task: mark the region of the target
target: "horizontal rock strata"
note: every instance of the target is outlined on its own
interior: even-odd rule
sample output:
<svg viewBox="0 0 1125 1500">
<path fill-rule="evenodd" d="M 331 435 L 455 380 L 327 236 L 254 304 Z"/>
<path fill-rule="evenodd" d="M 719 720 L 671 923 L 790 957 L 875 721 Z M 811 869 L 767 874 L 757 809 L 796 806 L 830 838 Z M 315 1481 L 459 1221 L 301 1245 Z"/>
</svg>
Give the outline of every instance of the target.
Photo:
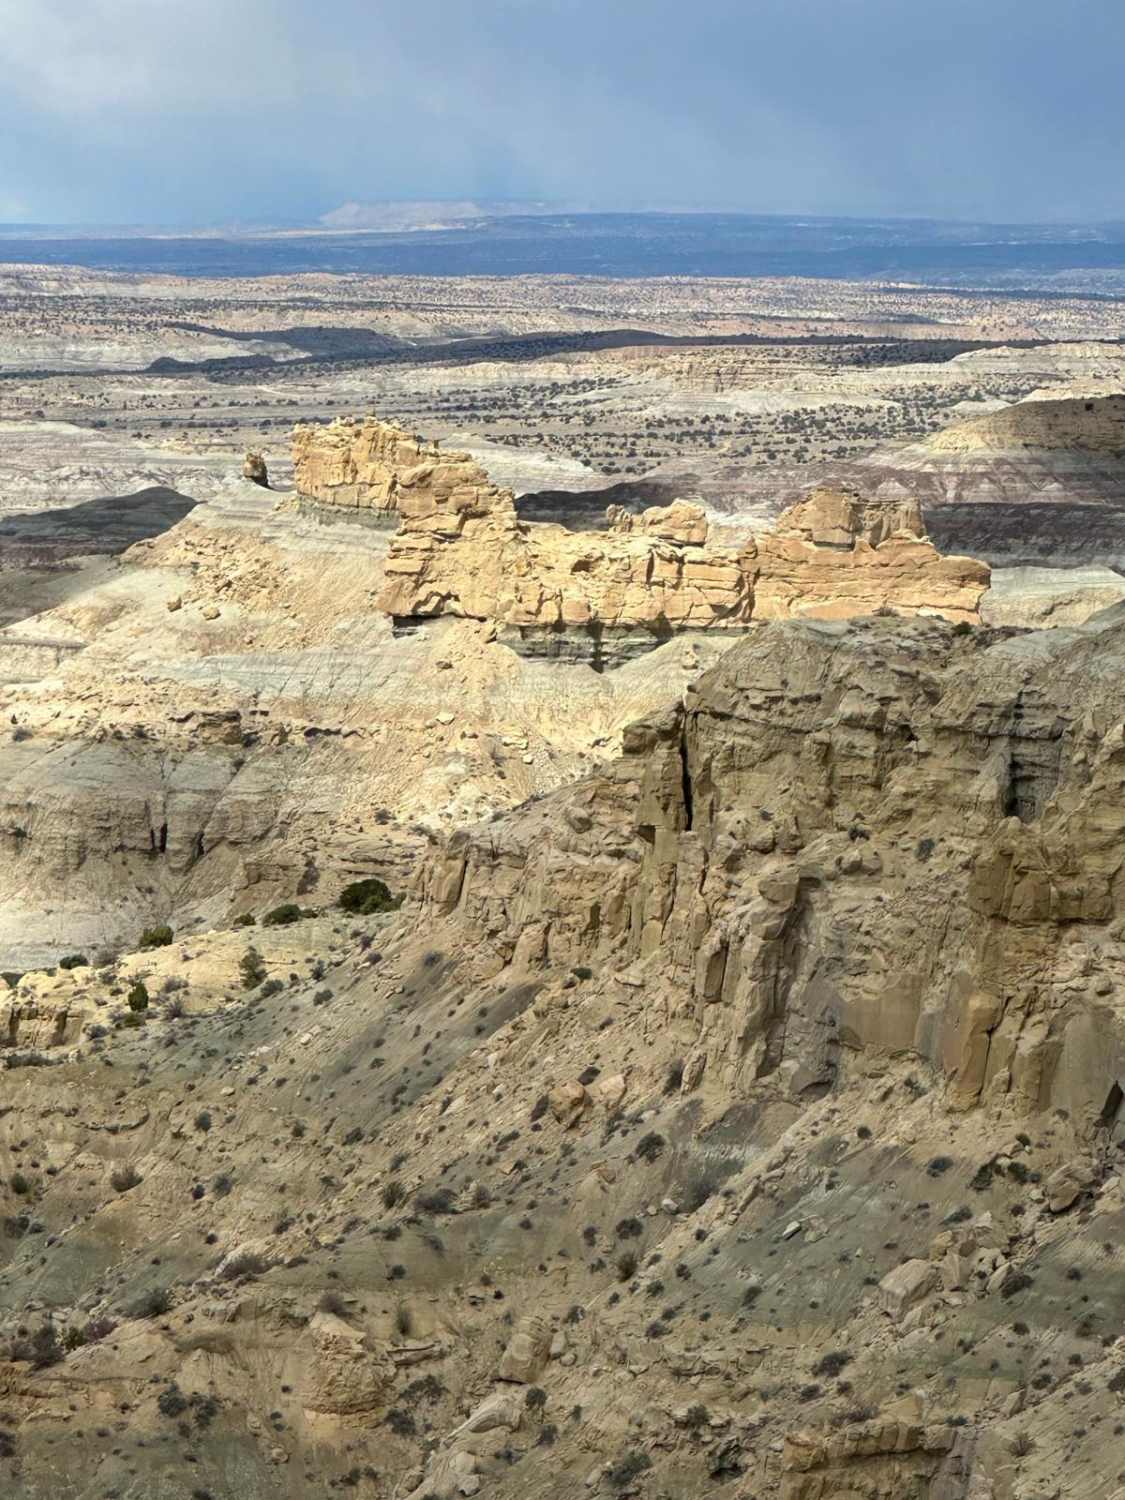
<svg viewBox="0 0 1125 1500">
<path fill-rule="evenodd" d="M 398 515 L 402 524 L 391 545 L 379 606 L 402 623 L 446 614 L 493 622 L 504 640 L 522 653 L 613 666 L 680 631 L 746 629 L 752 622 L 790 617 L 841 618 L 880 611 L 939 615 L 954 621 L 975 621 L 990 571 L 971 559 L 941 556 L 926 537 L 919 507 L 909 499 L 874 503 L 840 491 L 818 490 L 782 516 L 776 530 L 733 547 L 713 544 L 702 508 L 680 501 L 635 515 L 611 507 L 607 532 L 572 532 L 561 526 L 520 522 L 511 490 L 499 489 L 467 454 L 441 454 L 438 448 L 371 419 L 296 430 L 294 451 L 299 492 L 321 504 Z"/>
</svg>

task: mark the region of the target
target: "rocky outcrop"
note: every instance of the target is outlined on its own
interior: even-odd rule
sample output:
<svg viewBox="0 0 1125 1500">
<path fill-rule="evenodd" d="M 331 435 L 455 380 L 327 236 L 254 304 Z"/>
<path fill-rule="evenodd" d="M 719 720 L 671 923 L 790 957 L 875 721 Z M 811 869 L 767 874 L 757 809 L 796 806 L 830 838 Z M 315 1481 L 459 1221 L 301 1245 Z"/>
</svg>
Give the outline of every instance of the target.
<svg viewBox="0 0 1125 1500">
<path fill-rule="evenodd" d="M 908 1496 L 934 1495 L 932 1482 L 943 1468 L 956 1471 L 961 1465 L 949 1463 L 949 1456 L 957 1445 L 958 1430 L 945 1424 L 928 1426 L 918 1422 L 891 1420 L 863 1422 L 832 1434 L 801 1432 L 787 1436 L 783 1457 L 784 1474 L 780 1500 L 826 1500 L 832 1496 L 863 1496 L 867 1500 L 901 1500 Z"/>
<path fill-rule="evenodd" d="M 1125 653 L 1125 627 L 1110 618 L 1101 630 L 1034 636 L 952 631 L 938 621 L 787 624 L 741 642 L 689 690 L 684 707 L 633 727 L 622 761 L 499 828 L 457 837 L 420 875 L 420 895 L 432 911 L 456 912 L 486 943 L 494 963 L 612 963 L 635 974 L 685 1043 L 684 1088 L 706 1075 L 736 1095 L 767 1077 L 795 1098 L 848 1076 L 856 1058 L 911 1052 L 940 1070 L 955 1109 L 1003 1096 L 1022 1111 L 1059 1107 L 1090 1130 L 1115 1123 L 1125 1068 L 1125 1019 L 1114 1000 L 1125 957 L 1117 939 L 1125 695 L 1106 663 Z"/>
<path fill-rule="evenodd" d="M 262 487 L 269 488 L 268 471 L 264 457 L 260 451 L 254 450 L 247 450 L 242 469 L 242 477 Z"/>
<path fill-rule="evenodd" d="M 747 629 L 751 622 L 793 616 L 840 618 L 884 609 L 973 621 L 988 580 L 988 568 L 967 558 L 941 557 L 925 536 L 920 508 L 911 500 L 871 503 L 852 493 L 819 489 L 781 517 L 777 530 L 733 546 L 713 543 L 704 510 L 680 499 L 636 514 L 611 506 L 605 532 L 573 532 L 560 525 L 521 522 L 512 492 L 492 484 L 484 470 L 467 454 L 449 453 L 372 418 L 295 429 L 294 455 L 298 495 L 325 506 L 402 521 L 387 558 L 380 607 L 402 624 L 446 614 L 492 622 L 505 642 L 524 655 L 587 661 L 596 667 L 614 666 L 682 631 Z"/>
<path fill-rule="evenodd" d="M 442 512 L 456 515 L 487 511 L 497 504 L 511 509 L 512 495 L 493 486 L 484 472 L 467 454 L 442 454 L 436 442 L 428 442 L 370 417 L 361 421 L 343 418 L 323 426 L 299 425 L 293 433 L 293 456 L 297 494 L 322 504 L 380 517 L 393 524 L 400 512 L 418 521 Z"/>
</svg>

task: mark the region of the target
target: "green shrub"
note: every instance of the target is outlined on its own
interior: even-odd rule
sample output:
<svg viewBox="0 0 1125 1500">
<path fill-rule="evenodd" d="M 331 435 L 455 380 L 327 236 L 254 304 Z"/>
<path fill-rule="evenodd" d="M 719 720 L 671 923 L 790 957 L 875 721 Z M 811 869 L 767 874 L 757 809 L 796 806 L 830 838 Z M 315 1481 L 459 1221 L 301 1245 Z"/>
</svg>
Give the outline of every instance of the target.
<svg viewBox="0 0 1125 1500">
<path fill-rule="evenodd" d="M 232 926 L 236 928 L 242 928 L 254 926 L 256 922 L 254 915 L 250 913 L 244 913 L 234 919 Z"/>
<path fill-rule="evenodd" d="M 337 903 L 344 911 L 358 915 L 369 915 L 396 910 L 401 904 L 402 897 L 394 897 L 385 883 L 376 876 L 349 884 L 342 890 Z"/>
<path fill-rule="evenodd" d="M 266 977 L 266 970 L 261 955 L 255 948 L 250 947 L 240 961 L 239 967 L 243 988 L 247 990 L 255 989 Z"/>
<path fill-rule="evenodd" d="M 138 945 L 141 951 L 150 950 L 169 945 L 174 941 L 174 934 L 172 928 L 164 923 L 142 931 Z"/>
<path fill-rule="evenodd" d="M 111 1176 L 111 1185 L 116 1192 L 123 1193 L 139 1185 L 143 1179 L 135 1167 L 130 1164 L 114 1171 Z"/>
<path fill-rule="evenodd" d="M 66 970 L 76 969 L 75 968 L 88 966 L 89 961 L 85 954 L 77 953 L 60 958 L 58 968 Z"/>
<path fill-rule="evenodd" d="M 138 980 L 130 989 L 127 996 L 127 1004 L 132 1012 L 139 1013 L 148 1009 L 150 996 L 143 981 Z"/>
<path fill-rule="evenodd" d="M 310 909 L 304 909 L 294 902 L 288 902 L 278 906 L 264 915 L 261 920 L 261 926 L 268 927 L 291 925 L 302 919 L 314 916 L 315 912 Z"/>
</svg>

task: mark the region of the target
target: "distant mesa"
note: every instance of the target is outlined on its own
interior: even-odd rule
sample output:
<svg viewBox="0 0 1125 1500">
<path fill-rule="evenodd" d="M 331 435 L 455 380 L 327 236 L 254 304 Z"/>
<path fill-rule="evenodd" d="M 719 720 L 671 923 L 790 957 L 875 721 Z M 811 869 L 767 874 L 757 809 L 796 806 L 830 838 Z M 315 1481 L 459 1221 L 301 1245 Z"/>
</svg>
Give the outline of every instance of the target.
<svg viewBox="0 0 1125 1500">
<path fill-rule="evenodd" d="M 554 211 L 559 207 L 540 201 L 464 200 L 412 200 L 377 202 L 350 201 L 320 216 L 318 223 L 327 230 L 362 232 L 396 232 L 443 229 L 504 217 L 540 215 Z"/>
<path fill-rule="evenodd" d="M 1070 451 L 1111 456 L 1125 460 L 1125 394 L 1091 395 L 1057 399 L 1029 399 L 957 424 L 927 438 L 922 445 L 935 454 L 1016 454 L 1027 451 L 1042 452 Z"/>
<path fill-rule="evenodd" d="M 829 487 L 816 490 L 780 516 L 776 530 L 729 545 L 713 543 L 705 510 L 680 499 L 636 513 L 612 506 L 607 531 L 571 531 L 560 525 L 520 520 L 512 491 L 497 487 L 474 459 L 371 418 L 294 429 L 294 459 L 298 494 L 318 505 L 399 524 L 391 543 L 379 605 L 403 627 L 444 614 L 492 622 L 500 638 L 522 654 L 612 667 L 685 630 L 740 631 L 759 621 L 793 617 L 839 619 L 882 611 L 974 622 L 991 573 L 986 565 L 968 558 L 942 556 L 926 536 L 920 508 L 910 497 L 874 501 Z"/>
</svg>

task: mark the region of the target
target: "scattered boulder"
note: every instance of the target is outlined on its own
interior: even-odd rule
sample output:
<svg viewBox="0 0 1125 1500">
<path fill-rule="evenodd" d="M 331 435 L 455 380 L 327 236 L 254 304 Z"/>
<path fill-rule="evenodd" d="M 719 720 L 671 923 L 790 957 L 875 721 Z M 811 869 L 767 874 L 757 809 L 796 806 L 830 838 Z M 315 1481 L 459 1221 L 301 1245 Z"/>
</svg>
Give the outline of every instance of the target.
<svg viewBox="0 0 1125 1500">
<path fill-rule="evenodd" d="M 878 1302 L 881 1309 L 889 1316 L 898 1318 L 924 1299 L 938 1285 L 938 1270 L 930 1260 L 912 1259 L 895 1268 L 883 1278 L 878 1287 Z"/>
</svg>

